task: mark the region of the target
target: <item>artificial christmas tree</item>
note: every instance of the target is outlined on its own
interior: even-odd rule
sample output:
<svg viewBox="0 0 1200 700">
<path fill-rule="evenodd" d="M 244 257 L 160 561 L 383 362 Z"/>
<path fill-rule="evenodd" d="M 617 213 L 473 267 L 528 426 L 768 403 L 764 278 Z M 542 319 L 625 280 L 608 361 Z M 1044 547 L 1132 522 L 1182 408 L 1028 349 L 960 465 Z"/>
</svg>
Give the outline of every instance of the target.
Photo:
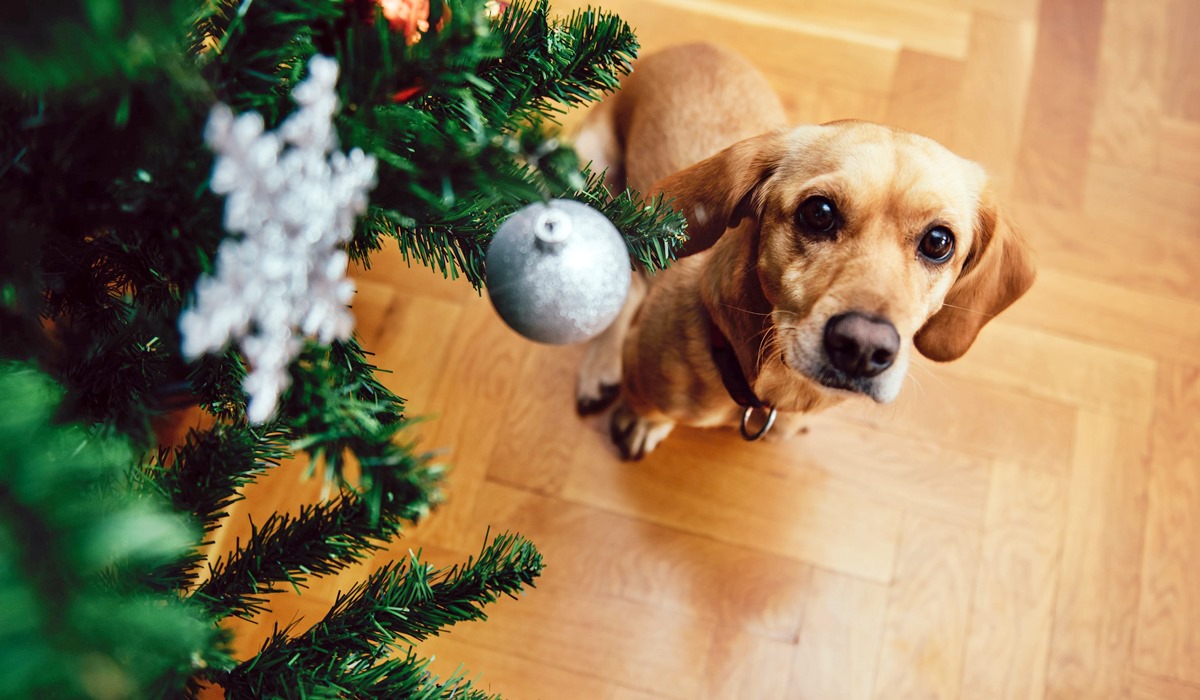
<svg viewBox="0 0 1200 700">
<path fill-rule="evenodd" d="M 0 8 L 0 398 L 0 425 L 7 451 L 0 480 L 0 696 L 121 697 L 196 695 L 205 687 L 232 697 L 481 697 L 462 679 L 434 679 L 405 644 L 482 615 L 484 604 L 530 585 L 543 564 L 532 544 L 516 535 L 491 535 L 477 559 L 437 571 L 413 557 L 384 566 L 341 595 L 324 618 L 301 628 L 278 628 L 253 658 L 231 659 L 221 620 L 261 613 L 273 592 L 340 570 L 376 551 L 437 503 L 440 468 L 405 438 L 404 401 L 381 384 L 344 311 L 346 259 L 365 266 L 383 245 L 398 245 L 407 257 L 482 287 L 486 245 L 501 220 L 529 202 L 568 197 L 597 207 L 624 233 L 632 257 L 649 268 L 666 264 L 679 240 L 683 221 L 661 201 L 645 203 L 636 192 L 610 193 L 549 133 L 555 113 L 613 88 L 637 49 L 633 33 L 618 18 L 591 11 L 552 21 L 545 1 L 504 5 L 476 1 L 226 0 L 178 2 L 66 1 Z M 301 451 L 330 484 L 329 500 L 255 524 L 252 536 L 208 561 L 203 546 L 245 484 Z M 160 444 L 154 422 L 179 405 L 197 404 L 211 419 L 176 445 Z"/>
</svg>

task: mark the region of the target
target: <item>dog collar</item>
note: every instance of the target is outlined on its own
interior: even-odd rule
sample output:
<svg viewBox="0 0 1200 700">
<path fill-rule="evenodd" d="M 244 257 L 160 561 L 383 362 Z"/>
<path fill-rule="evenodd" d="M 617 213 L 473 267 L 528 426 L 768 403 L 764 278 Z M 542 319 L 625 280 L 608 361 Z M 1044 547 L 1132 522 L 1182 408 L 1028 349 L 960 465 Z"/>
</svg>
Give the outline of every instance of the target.
<svg viewBox="0 0 1200 700">
<path fill-rule="evenodd" d="M 749 384 L 738 359 L 728 339 L 719 328 L 710 314 L 708 319 L 711 355 L 727 391 L 733 400 L 744 409 L 740 426 L 741 435 L 748 441 L 755 441 L 767 434 L 775 422 L 777 410 L 758 398 Z M 764 414 L 762 425 L 755 431 L 750 430 L 750 422 L 756 410 L 762 410 Z"/>
</svg>

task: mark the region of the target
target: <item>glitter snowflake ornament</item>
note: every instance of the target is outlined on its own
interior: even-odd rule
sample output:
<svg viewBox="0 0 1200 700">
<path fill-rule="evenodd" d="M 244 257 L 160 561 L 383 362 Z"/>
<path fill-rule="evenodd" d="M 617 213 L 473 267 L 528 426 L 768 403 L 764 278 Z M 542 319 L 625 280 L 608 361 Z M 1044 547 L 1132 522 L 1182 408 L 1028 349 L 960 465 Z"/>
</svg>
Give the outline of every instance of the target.
<svg viewBox="0 0 1200 700">
<path fill-rule="evenodd" d="M 332 120 L 339 106 L 335 89 L 339 66 L 334 59 L 315 55 L 308 64 L 309 77 L 291 92 L 299 108 L 274 131 L 266 132 L 262 116 L 252 111 L 235 117 L 227 105 L 215 105 L 205 130 L 205 141 L 217 154 L 209 187 L 225 197 L 224 227 L 231 235 L 218 246 L 215 274 L 198 280 L 194 304 L 179 317 L 184 354 L 190 359 L 221 349 L 232 340 L 237 341 L 250 369 L 243 386 L 249 397 L 247 415 L 253 423 L 263 423 L 273 415 L 279 398 L 290 382 L 287 369 L 302 347 L 301 336 L 313 337 L 324 344 L 351 336 L 354 318 L 347 307 L 355 288 L 346 275 L 348 255 L 339 247 L 351 239 L 355 218 L 367 208 L 367 191 L 375 184 L 375 159 L 356 148 L 345 155 L 338 150 Z"/>
</svg>

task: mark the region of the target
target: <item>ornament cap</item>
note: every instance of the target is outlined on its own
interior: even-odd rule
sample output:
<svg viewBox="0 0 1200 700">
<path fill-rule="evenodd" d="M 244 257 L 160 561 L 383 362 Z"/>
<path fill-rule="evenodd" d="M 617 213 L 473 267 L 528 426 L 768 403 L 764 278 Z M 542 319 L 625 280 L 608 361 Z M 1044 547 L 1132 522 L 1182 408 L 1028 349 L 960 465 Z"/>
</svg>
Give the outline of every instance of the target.
<svg viewBox="0 0 1200 700">
<path fill-rule="evenodd" d="M 562 210 L 546 207 L 539 213 L 534 223 L 533 229 L 537 246 L 542 250 L 548 252 L 558 248 L 570 237 L 572 224 L 570 219 Z"/>
</svg>

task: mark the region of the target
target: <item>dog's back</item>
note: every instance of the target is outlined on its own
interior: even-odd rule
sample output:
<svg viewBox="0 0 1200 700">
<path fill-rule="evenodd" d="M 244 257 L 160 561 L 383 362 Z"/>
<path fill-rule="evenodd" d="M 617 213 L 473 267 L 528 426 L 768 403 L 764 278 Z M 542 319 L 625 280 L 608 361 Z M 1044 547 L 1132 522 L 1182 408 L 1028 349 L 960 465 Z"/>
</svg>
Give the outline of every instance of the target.
<svg viewBox="0 0 1200 700">
<path fill-rule="evenodd" d="M 638 61 L 618 92 L 590 112 L 574 143 L 584 161 L 591 160 L 597 169 L 609 168 L 609 184 L 619 190 L 627 186 L 649 195 L 652 184 L 718 152 L 736 142 L 787 125 L 783 106 L 763 75 L 744 58 L 728 50 L 708 44 L 689 44 L 660 51 Z"/>
</svg>

